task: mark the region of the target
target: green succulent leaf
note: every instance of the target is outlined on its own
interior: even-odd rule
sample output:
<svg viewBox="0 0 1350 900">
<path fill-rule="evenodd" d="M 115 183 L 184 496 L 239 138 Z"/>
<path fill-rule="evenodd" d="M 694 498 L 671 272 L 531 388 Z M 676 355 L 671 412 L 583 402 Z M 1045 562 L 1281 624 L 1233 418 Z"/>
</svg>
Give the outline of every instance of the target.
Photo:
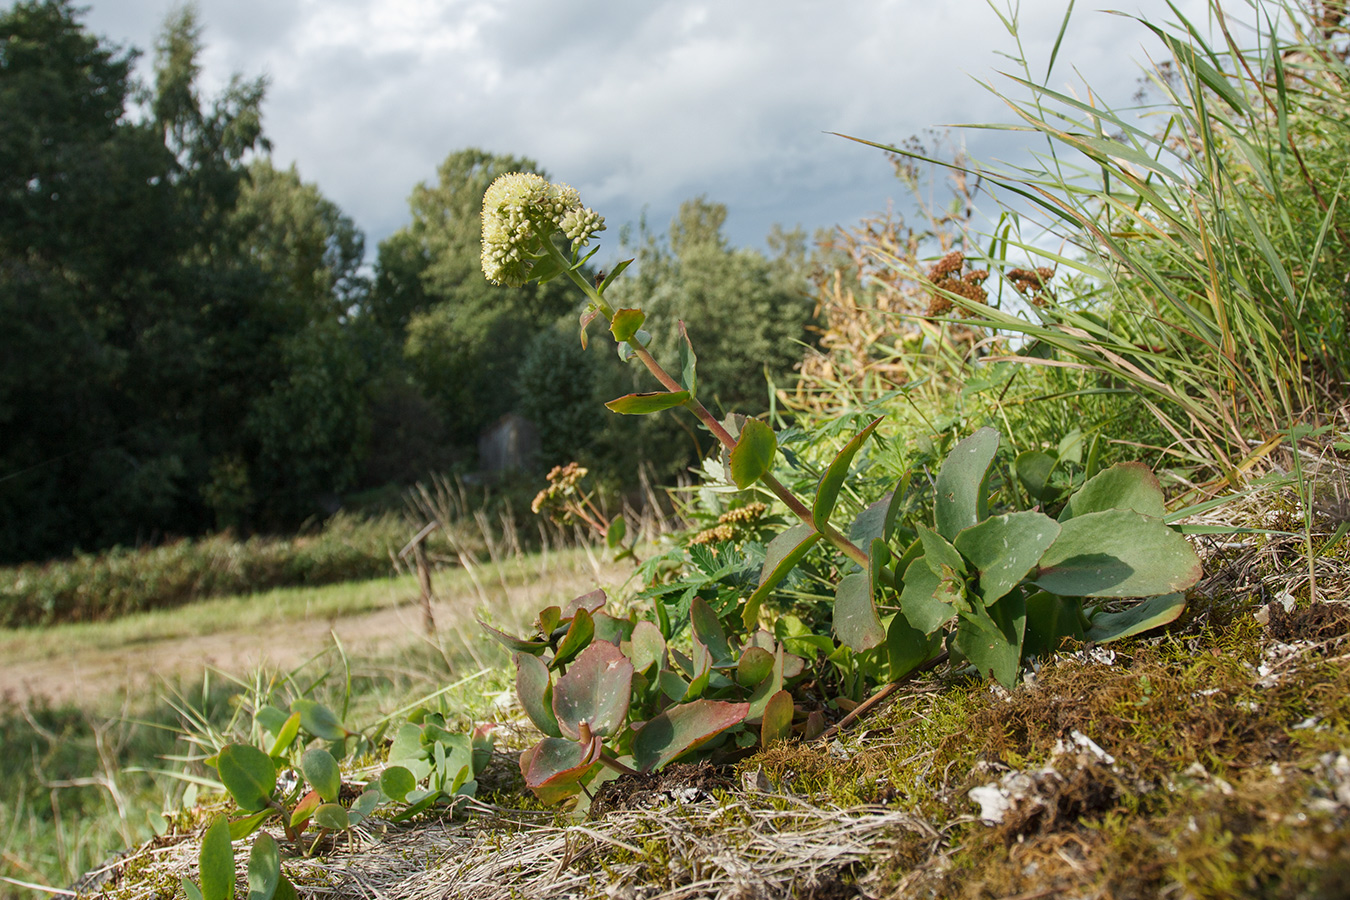
<svg viewBox="0 0 1350 900">
<path fill-rule="evenodd" d="M 635 625 L 632 631 L 630 657 L 635 673 L 645 674 L 654 666 L 659 670 L 664 668 L 666 660 L 666 642 L 658 626 L 644 619 Z"/>
<path fill-rule="evenodd" d="M 607 642 L 617 646 L 630 639 L 635 624 L 628 619 L 621 619 L 602 612 L 592 614 L 595 629 L 594 640 Z"/>
<path fill-rule="evenodd" d="M 743 490 L 750 487 L 771 470 L 777 447 L 776 436 L 771 427 L 756 419 L 747 419 L 741 427 L 735 446 L 730 451 L 730 475 L 737 487 Z"/>
<path fill-rule="evenodd" d="M 582 737 L 582 724 L 587 725 L 591 734 L 605 736 L 615 734 L 624 723 L 630 701 L 633 666 L 617 647 L 606 642 L 598 641 L 587 647 L 558 681 L 553 691 L 552 706 L 560 729 L 565 736 L 577 740 Z"/>
<path fill-rule="evenodd" d="M 322 704 L 305 698 L 298 698 L 291 703 L 291 713 L 299 712 L 301 717 L 301 726 L 308 733 L 325 741 L 341 741 L 351 734 L 342 724 L 334 712 Z"/>
<path fill-rule="evenodd" d="M 590 614 L 594 614 L 603 609 L 607 601 L 607 593 L 602 589 L 596 589 L 585 594 L 579 595 L 568 601 L 561 610 L 561 619 L 565 620 L 573 618 L 579 610 L 584 610 Z"/>
<path fill-rule="evenodd" d="M 1063 640 L 1070 637 L 1082 641 L 1085 637 L 1081 622 L 1082 600 L 1076 597 L 1063 597 L 1039 590 L 1027 598 L 1027 621 L 1023 646 L 1023 655 L 1028 658 L 1048 656 L 1058 651 Z"/>
<path fill-rule="evenodd" d="M 833 628 L 835 633 L 846 646 L 858 652 L 869 650 L 881 644 L 886 639 L 886 633 L 881 623 L 873 600 L 872 579 L 869 573 L 860 572 L 845 576 L 838 582 L 833 610 Z"/>
<path fill-rule="evenodd" d="M 280 876 L 276 890 L 273 896 L 273 900 L 299 900 L 296 890 L 291 882 L 283 875 Z"/>
<path fill-rule="evenodd" d="M 1086 514 L 1114 509 L 1132 510 L 1145 516 L 1161 519 L 1165 514 L 1165 499 L 1158 479 L 1145 464 L 1137 462 L 1115 464 L 1091 478 L 1072 495 L 1059 517 L 1061 522 Z"/>
<path fill-rule="evenodd" d="M 268 733 L 274 736 L 278 735 L 288 719 L 287 713 L 272 705 L 261 705 L 254 714 L 254 721 Z"/>
<path fill-rule="evenodd" d="M 269 834 L 263 831 L 255 839 L 248 858 L 247 868 L 248 900 L 272 900 L 277 889 L 281 875 L 281 861 L 279 849 L 276 840 Z"/>
<path fill-rule="evenodd" d="M 760 739 L 761 747 L 768 748 L 774 743 L 789 739 L 792 733 L 793 705 L 791 694 L 785 690 L 781 690 L 771 696 L 762 716 Z"/>
<path fill-rule="evenodd" d="M 1185 592 L 1178 592 L 1153 597 L 1119 612 L 1099 612 L 1091 618 L 1091 624 L 1086 633 L 1087 639 L 1100 643 L 1123 639 L 1171 623 L 1181 615 L 1185 607 Z"/>
<path fill-rule="evenodd" d="M 638 770 L 645 772 L 664 767 L 668 763 L 702 745 L 722 732 L 744 720 L 749 709 L 749 703 L 700 699 L 693 702 L 672 707 L 645 723 L 634 740 L 633 754 Z"/>
<path fill-rule="evenodd" d="M 1026 622 L 1025 600 L 1018 590 L 1007 596 L 997 606 L 987 610 L 978 609 L 960 616 L 955 642 L 957 647 L 984 676 L 992 675 L 1006 688 L 1011 689 L 1015 686 L 1020 663 L 1022 643 Z"/>
<path fill-rule="evenodd" d="M 1014 461 L 1013 467 L 1018 478 L 1027 492 L 1034 500 L 1041 501 L 1052 499 L 1054 492 L 1049 482 L 1057 461 L 1055 456 L 1040 450 L 1028 450 L 1018 455 Z"/>
<path fill-rule="evenodd" d="M 690 608 L 691 626 L 695 635 L 707 649 L 715 666 L 729 666 L 734 662 L 725 631 L 717 615 L 703 598 L 695 596 L 691 602 Z"/>
<path fill-rule="evenodd" d="M 351 826 L 350 819 L 346 810 L 340 805 L 336 803 L 324 803 L 315 810 L 313 816 L 313 822 L 317 827 L 331 831 L 344 831 Z"/>
<path fill-rule="evenodd" d="M 897 491 L 888 493 L 862 510 L 850 526 L 848 533 L 849 540 L 859 546 L 867 546 L 875 539 L 886 540 L 889 536 L 889 527 L 893 522 L 894 508 L 897 504 Z"/>
<path fill-rule="evenodd" d="M 644 323 L 646 318 L 645 313 L 639 309 L 617 309 L 614 314 L 610 329 L 616 341 L 625 342 L 635 335 Z"/>
<path fill-rule="evenodd" d="M 350 806 L 348 813 L 352 824 L 357 825 L 367 818 L 388 798 L 378 787 L 367 787 Z"/>
<path fill-rule="evenodd" d="M 285 717 L 276 733 L 276 738 L 268 754 L 275 760 L 280 758 L 285 754 L 297 737 L 301 726 L 301 714 L 292 712 L 289 716 Z"/>
<path fill-rule="evenodd" d="M 300 760 L 300 768 L 305 779 L 310 785 L 325 801 L 336 802 L 341 786 L 340 770 L 337 762 L 329 751 L 323 748 L 317 747 L 305 751 Z"/>
<path fill-rule="evenodd" d="M 535 639 L 520 639 L 499 630 L 480 621 L 478 626 L 486 633 L 512 652 L 521 652 L 538 656 L 542 654 L 548 649 L 549 645 L 547 641 Z"/>
<path fill-rule="evenodd" d="M 552 684 L 548 667 L 536 657 L 526 654 L 517 654 L 514 659 L 517 668 L 516 679 L 516 692 L 523 708 L 533 724 L 544 734 L 551 737 L 563 737 L 552 707 Z"/>
<path fill-rule="evenodd" d="M 323 800 L 316 791 L 309 791 L 296 805 L 291 812 L 289 824 L 294 828 L 303 828 Z"/>
<path fill-rule="evenodd" d="M 270 806 L 260 811 L 239 819 L 230 821 L 229 826 L 230 837 L 232 841 L 240 840 L 255 832 L 267 819 L 277 814 L 276 810 Z"/>
<path fill-rule="evenodd" d="M 233 852 L 228 823 L 222 814 L 214 818 L 204 834 L 199 851 L 199 874 L 201 881 L 201 895 L 204 900 L 232 900 L 235 895 L 235 873 Z"/>
<path fill-rule="evenodd" d="M 754 688 L 770 676 L 774 667 L 774 654 L 763 648 L 755 646 L 745 648 L 737 664 L 736 680 L 743 687 L 750 689 Z"/>
<path fill-rule="evenodd" d="M 608 274 L 597 288 L 597 291 L 602 295 L 608 288 L 635 260 L 629 259 L 617 263 L 613 269 Z"/>
<path fill-rule="evenodd" d="M 931 658 L 941 646 L 942 636 L 938 633 L 927 635 L 910 625 L 902 612 L 893 617 L 887 630 L 886 642 L 890 680 L 897 681 Z"/>
<path fill-rule="evenodd" d="M 549 662 L 549 668 L 555 669 L 568 663 L 587 647 L 594 637 L 595 627 L 593 616 L 584 607 L 576 610 L 565 636 L 558 646 L 553 659 Z"/>
<path fill-rule="evenodd" d="M 743 623 L 747 629 L 752 629 L 758 618 L 758 611 L 763 601 L 781 581 L 787 576 L 800 560 L 821 537 L 821 533 L 804 522 L 788 529 L 773 539 L 768 545 L 759 585 L 747 600 L 742 613 Z"/>
<path fill-rule="evenodd" d="M 554 803 L 580 792 L 582 780 L 598 762 L 601 751 L 601 739 L 598 735 L 587 745 L 564 739 L 547 737 L 520 756 L 520 767 L 526 784 L 545 805 Z"/>
<path fill-rule="evenodd" d="M 632 393 L 605 403 L 611 411 L 626 415 L 645 415 L 677 407 L 687 403 L 690 398 L 690 392 L 686 390 L 671 392 L 665 391 Z"/>
<path fill-rule="evenodd" d="M 222 782 L 240 809 L 246 812 L 256 812 L 266 807 L 275 787 L 276 773 L 273 761 L 266 753 L 252 746 L 243 744 L 230 744 L 222 749 L 217 759 L 217 770 Z"/>
<path fill-rule="evenodd" d="M 1195 584 L 1203 574 L 1201 562 L 1188 541 L 1158 520 L 1124 508 L 1077 515 L 1061 523 L 1061 533 L 1041 559 L 1033 582 L 1044 590 L 1061 595 L 1123 598 L 1144 597 L 1183 591 Z"/>
<path fill-rule="evenodd" d="M 1040 512 L 1017 512 L 989 518 L 961 532 L 955 539 L 955 549 L 971 563 L 979 573 L 979 593 L 986 606 L 991 606 L 1010 591 L 1035 569 L 1045 552 L 1060 534 L 1060 524 Z"/>
<path fill-rule="evenodd" d="M 403 802 L 407 794 L 416 788 L 417 781 L 410 770 L 400 765 L 391 765 L 381 773 L 379 780 L 379 790 L 392 801 Z"/>
<path fill-rule="evenodd" d="M 627 532 L 627 526 L 625 518 L 621 515 L 614 518 L 610 523 L 606 531 L 605 540 L 607 548 L 612 550 L 621 547 Z"/>
<path fill-rule="evenodd" d="M 957 586 L 953 579 L 944 577 L 934 572 L 924 558 L 920 557 L 910 564 L 904 575 L 904 586 L 901 593 L 901 609 L 905 618 L 911 626 L 926 635 L 932 634 L 943 626 L 957 611 L 957 602 L 962 599 L 955 592 Z"/>
<path fill-rule="evenodd" d="M 923 549 L 923 557 L 930 568 L 935 574 L 942 575 L 945 568 L 962 576 L 968 574 L 966 562 L 959 551 L 940 534 L 919 524 L 917 530 Z"/>
<path fill-rule="evenodd" d="M 188 900 L 205 900 L 200 887 L 185 876 L 181 877 L 181 883 Z"/>
<path fill-rule="evenodd" d="M 818 484 L 812 512 L 813 522 L 817 530 L 824 531 L 834 510 L 841 489 L 856 455 L 864 443 L 882 421 L 880 417 L 870 423 L 847 443 L 836 456 L 822 476 Z"/>
<path fill-rule="evenodd" d="M 678 325 L 679 338 L 678 345 L 679 376 L 677 380 L 679 384 L 693 396 L 696 394 L 697 384 L 697 376 L 696 371 L 697 359 L 683 321 L 680 321 Z"/>
<path fill-rule="evenodd" d="M 938 533 L 950 541 L 963 530 L 976 524 L 987 516 L 987 481 L 989 469 L 999 445 L 999 434 L 995 429 L 985 427 L 959 442 L 950 452 L 943 463 L 936 480 L 936 524 Z"/>
</svg>

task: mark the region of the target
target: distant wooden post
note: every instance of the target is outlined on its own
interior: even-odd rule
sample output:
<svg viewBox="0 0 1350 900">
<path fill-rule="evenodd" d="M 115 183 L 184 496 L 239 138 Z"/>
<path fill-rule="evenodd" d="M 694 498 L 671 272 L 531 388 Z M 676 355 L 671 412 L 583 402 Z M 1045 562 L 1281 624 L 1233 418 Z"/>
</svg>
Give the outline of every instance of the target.
<svg viewBox="0 0 1350 900">
<path fill-rule="evenodd" d="M 430 570 L 423 544 L 428 537 L 439 525 L 438 521 L 434 520 L 423 527 L 397 555 L 405 561 L 409 553 L 413 554 L 419 585 L 424 618 L 424 628 L 429 637 L 435 634 L 435 626 L 432 608 L 434 597 L 431 581 Z"/>
</svg>

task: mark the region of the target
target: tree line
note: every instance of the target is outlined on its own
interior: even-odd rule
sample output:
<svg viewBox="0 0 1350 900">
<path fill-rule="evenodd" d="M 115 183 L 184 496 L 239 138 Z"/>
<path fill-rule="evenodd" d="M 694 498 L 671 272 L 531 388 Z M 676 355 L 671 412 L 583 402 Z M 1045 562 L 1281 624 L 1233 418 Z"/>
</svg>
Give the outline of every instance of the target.
<svg viewBox="0 0 1350 900">
<path fill-rule="evenodd" d="M 370 266 L 362 232 L 318 187 L 272 162 L 262 119 L 266 82 L 236 77 L 218 96 L 204 97 L 198 79 L 203 33 L 191 6 L 171 13 L 155 46 L 152 84 L 139 84 L 133 73 L 138 54 L 88 33 L 70 0 L 40 0 L 0 11 L 0 393 L 0 561 L 12 562 L 230 528 L 243 532 L 292 530 L 361 491 L 412 482 L 431 472 L 475 471 L 478 435 L 506 413 L 516 412 L 539 426 L 541 469 L 573 458 L 623 480 L 644 460 L 666 478 L 697 457 L 700 439 L 674 424 L 612 416 L 601 402 L 645 385 L 601 340 L 583 350 L 577 338 L 578 297 L 561 282 L 516 289 L 490 286 L 479 272 L 479 210 L 484 189 L 503 171 L 546 172 L 533 160 L 468 148 L 450 153 L 434 177 L 410 192 L 410 222 L 381 243 Z M 753 413 L 767 406 L 765 377 L 789 378 L 813 310 L 807 295 L 805 243 L 799 235 L 775 235 L 773 255 L 731 247 L 721 231 L 727 208 L 702 198 L 686 202 L 666 235 L 640 228 L 623 242 L 640 261 L 623 289 L 641 296 L 658 343 L 688 319 L 706 395 L 727 410 Z"/>
</svg>

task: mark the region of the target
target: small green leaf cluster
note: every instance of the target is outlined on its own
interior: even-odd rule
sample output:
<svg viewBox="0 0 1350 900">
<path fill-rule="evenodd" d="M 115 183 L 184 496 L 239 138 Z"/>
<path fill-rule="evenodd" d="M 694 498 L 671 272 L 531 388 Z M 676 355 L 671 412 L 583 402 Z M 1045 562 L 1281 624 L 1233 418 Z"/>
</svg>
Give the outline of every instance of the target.
<svg viewBox="0 0 1350 900">
<path fill-rule="evenodd" d="M 918 526 L 916 536 L 896 555 L 887 542 L 886 515 L 872 517 L 883 525 L 871 542 L 869 569 L 844 576 L 838 586 L 834 611 L 834 632 L 855 652 L 884 652 L 892 678 L 898 678 L 944 651 L 1009 687 L 1014 684 L 1022 660 L 1055 651 L 1065 638 L 1102 642 L 1121 638 L 1174 620 L 1184 608 L 1185 591 L 1201 577 L 1201 561 L 1184 537 L 1164 523 L 1164 498 L 1158 481 L 1143 464 L 1125 462 L 1095 473 L 1070 495 L 1057 519 L 1035 509 L 990 515 L 989 476 L 1000 439 L 996 430 L 984 428 L 955 445 L 936 477 L 934 527 Z M 1085 606 L 1088 600 L 1145 598 L 1145 602 L 1115 613 Z M 1025 453 L 1015 463 L 1019 478 L 1032 495 L 1045 489 L 1045 478 L 1028 477 Z M 880 617 L 883 607 L 894 611 L 887 622 Z"/>
<path fill-rule="evenodd" d="M 276 819 L 289 843 L 298 851 L 311 854 L 327 836 L 350 830 L 388 802 L 406 807 L 391 818 L 402 821 L 438 805 L 453 805 L 455 798 L 474 795 L 478 786 L 474 778 L 486 764 L 492 753 L 491 726 L 480 727 L 469 736 L 448 731 L 441 716 L 421 710 L 399 729 L 390 748 L 390 764 L 352 799 L 344 799 L 341 765 L 350 740 L 368 745 L 368 738 L 347 728 L 330 708 L 309 698 L 296 698 L 285 711 L 269 704 L 258 707 L 253 720 L 268 741 L 265 749 L 248 743 L 230 743 L 204 762 L 214 769 L 239 814 L 236 818 L 218 817 L 204 835 L 200 858 L 201 886 L 184 881 L 190 900 L 231 900 L 234 890 L 232 843 L 256 834 L 249 858 L 249 900 L 295 897 L 295 891 L 282 874 L 276 839 L 261 827 Z"/>
<path fill-rule="evenodd" d="M 515 653 L 517 694 L 526 714 L 545 737 L 521 756 L 520 765 L 527 786 L 546 804 L 562 801 L 597 783 L 604 767 L 619 773 L 650 772 L 691 753 L 738 752 L 790 736 L 795 711 L 790 690 L 806 671 L 805 662 L 768 631 L 759 630 L 742 640 L 729 633 L 713 607 L 700 597 L 692 597 L 687 622 L 637 620 L 635 616 L 619 618 L 603 611 L 608 597 L 601 590 L 541 611 L 534 636 L 518 639 L 487 626 L 483 627 Z M 676 645 L 687 628 L 690 652 L 686 655 Z"/>
</svg>

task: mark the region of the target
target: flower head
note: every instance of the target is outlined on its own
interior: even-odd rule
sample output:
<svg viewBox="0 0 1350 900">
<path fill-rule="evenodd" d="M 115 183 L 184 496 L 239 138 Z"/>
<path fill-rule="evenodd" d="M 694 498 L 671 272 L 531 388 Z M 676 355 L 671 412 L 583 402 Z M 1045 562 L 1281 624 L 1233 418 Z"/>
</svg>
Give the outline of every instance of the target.
<svg viewBox="0 0 1350 900">
<path fill-rule="evenodd" d="M 490 282 L 518 287 L 528 282 L 533 263 L 547 253 L 543 242 L 550 240 L 553 233 L 561 231 L 567 239 L 577 245 L 585 245 L 593 235 L 605 228 L 603 217 L 582 206 L 577 191 L 568 185 L 552 184 L 532 173 L 508 173 L 497 178 L 484 195 L 482 219 L 482 269 Z"/>
</svg>

